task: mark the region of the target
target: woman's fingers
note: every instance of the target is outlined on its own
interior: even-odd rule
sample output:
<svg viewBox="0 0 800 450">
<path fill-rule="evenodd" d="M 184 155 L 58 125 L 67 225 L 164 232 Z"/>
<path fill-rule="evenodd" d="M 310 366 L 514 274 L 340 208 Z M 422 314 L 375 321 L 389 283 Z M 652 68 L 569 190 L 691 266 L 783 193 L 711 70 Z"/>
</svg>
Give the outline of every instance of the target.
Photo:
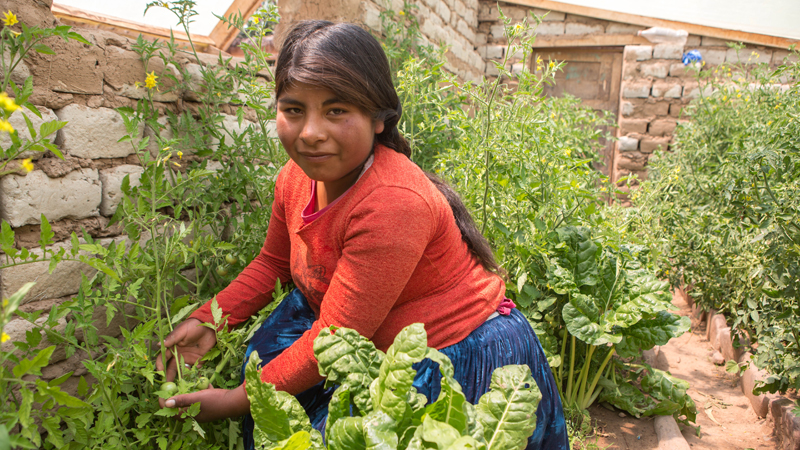
<svg viewBox="0 0 800 450">
<path fill-rule="evenodd" d="M 165 337 L 164 342 L 164 347 L 170 348 L 180 344 L 182 340 L 183 341 L 187 334 L 186 322 L 184 322 Z"/>
</svg>

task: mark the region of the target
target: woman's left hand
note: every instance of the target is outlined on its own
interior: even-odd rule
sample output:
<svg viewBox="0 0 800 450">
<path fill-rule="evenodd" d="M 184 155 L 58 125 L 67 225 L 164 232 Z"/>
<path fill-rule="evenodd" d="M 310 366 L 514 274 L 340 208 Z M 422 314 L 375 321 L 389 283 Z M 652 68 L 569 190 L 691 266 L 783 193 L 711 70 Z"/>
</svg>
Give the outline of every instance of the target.
<svg viewBox="0 0 800 450">
<path fill-rule="evenodd" d="M 169 408 L 179 408 L 183 411 L 194 403 L 201 403 L 200 413 L 194 418 L 199 422 L 208 422 L 233 417 L 239 417 L 249 412 L 250 405 L 243 385 L 232 390 L 211 388 L 192 393 L 177 395 L 166 400 L 165 406 Z"/>
</svg>

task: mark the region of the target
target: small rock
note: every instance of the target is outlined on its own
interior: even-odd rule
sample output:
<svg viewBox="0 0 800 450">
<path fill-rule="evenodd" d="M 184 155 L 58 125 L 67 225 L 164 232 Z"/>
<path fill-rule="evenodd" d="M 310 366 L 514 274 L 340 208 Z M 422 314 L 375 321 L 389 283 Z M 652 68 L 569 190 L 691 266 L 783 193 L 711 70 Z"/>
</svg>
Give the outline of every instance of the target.
<svg viewBox="0 0 800 450">
<path fill-rule="evenodd" d="M 721 353 L 715 350 L 711 356 L 711 358 L 712 362 L 716 365 L 720 365 L 720 366 L 725 364 L 725 359 Z"/>
<path fill-rule="evenodd" d="M 620 418 L 622 418 L 626 417 L 625 413 L 620 412 L 619 414 L 618 414 Z"/>
</svg>

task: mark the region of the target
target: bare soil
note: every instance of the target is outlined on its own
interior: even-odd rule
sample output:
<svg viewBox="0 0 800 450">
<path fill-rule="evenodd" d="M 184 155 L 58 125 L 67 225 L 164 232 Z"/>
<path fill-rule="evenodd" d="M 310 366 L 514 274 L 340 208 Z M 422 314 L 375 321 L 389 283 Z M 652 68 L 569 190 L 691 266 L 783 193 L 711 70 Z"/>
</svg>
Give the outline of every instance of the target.
<svg viewBox="0 0 800 450">
<path fill-rule="evenodd" d="M 688 393 L 696 403 L 698 412 L 697 423 L 700 427 L 700 436 L 697 435 L 694 428 L 681 425 L 682 433 L 691 447 L 700 450 L 778 450 L 777 445 L 772 435 L 772 425 L 765 419 L 759 419 L 753 411 L 747 398 L 743 395 L 738 377 L 726 372 L 724 366 L 715 366 L 711 360 L 712 347 L 705 337 L 705 323 L 701 323 L 680 337 L 673 339 L 666 345 L 660 348 L 661 358 L 665 358 L 671 374 L 688 381 L 691 387 Z M 652 418 L 637 419 L 619 411 L 612 412 L 601 406 L 596 405 L 589 409 L 592 418 L 596 420 L 598 436 L 596 444 L 601 448 L 614 449 L 658 449 L 658 444 Z M 692 309 L 681 298 L 674 298 L 677 313 L 688 317 Z"/>
</svg>

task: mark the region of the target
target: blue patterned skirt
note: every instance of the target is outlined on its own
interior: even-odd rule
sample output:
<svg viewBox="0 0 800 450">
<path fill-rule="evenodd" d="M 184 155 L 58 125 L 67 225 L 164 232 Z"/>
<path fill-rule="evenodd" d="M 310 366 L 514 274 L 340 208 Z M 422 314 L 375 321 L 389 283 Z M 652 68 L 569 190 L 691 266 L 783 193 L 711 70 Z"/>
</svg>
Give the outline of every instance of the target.
<svg viewBox="0 0 800 450">
<path fill-rule="evenodd" d="M 461 386 L 468 402 L 476 404 L 482 395 L 489 390 L 492 373 L 496 368 L 512 364 L 525 364 L 532 368 L 532 374 L 542 394 L 542 398 L 537 410 L 537 427 L 528 444 L 526 450 L 569 450 L 569 441 L 561 401 L 552 373 L 539 341 L 525 317 L 514 308 L 510 315 L 496 317 L 484 323 L 460 342 L 439 350 L 451 359 L 454 367 L 454 377 Z M 296 289 L 285 298 L 254 335 L 248 346 L 242 368 L 242 380 L 244 380 L 244 369 L 252 351 L 257 350 L 263 365 L 272 360 L 310 328 L 316 319 L 302 292 Z M 295 396 L 308 414 L 313 426 L 324 434 L 328 403 L 335 388 L 325 389 L 322 382 Z M 417 371 L 414 384 L 417 390 L 429 399 L 437 399 L 441 389 L 441 375 L 437 364 L 427 359 L 413 366 Z M 245 418 L 243 432 L 246 450 L 254 449 L 252 417 L 248 414 Z"/>
</svg>

